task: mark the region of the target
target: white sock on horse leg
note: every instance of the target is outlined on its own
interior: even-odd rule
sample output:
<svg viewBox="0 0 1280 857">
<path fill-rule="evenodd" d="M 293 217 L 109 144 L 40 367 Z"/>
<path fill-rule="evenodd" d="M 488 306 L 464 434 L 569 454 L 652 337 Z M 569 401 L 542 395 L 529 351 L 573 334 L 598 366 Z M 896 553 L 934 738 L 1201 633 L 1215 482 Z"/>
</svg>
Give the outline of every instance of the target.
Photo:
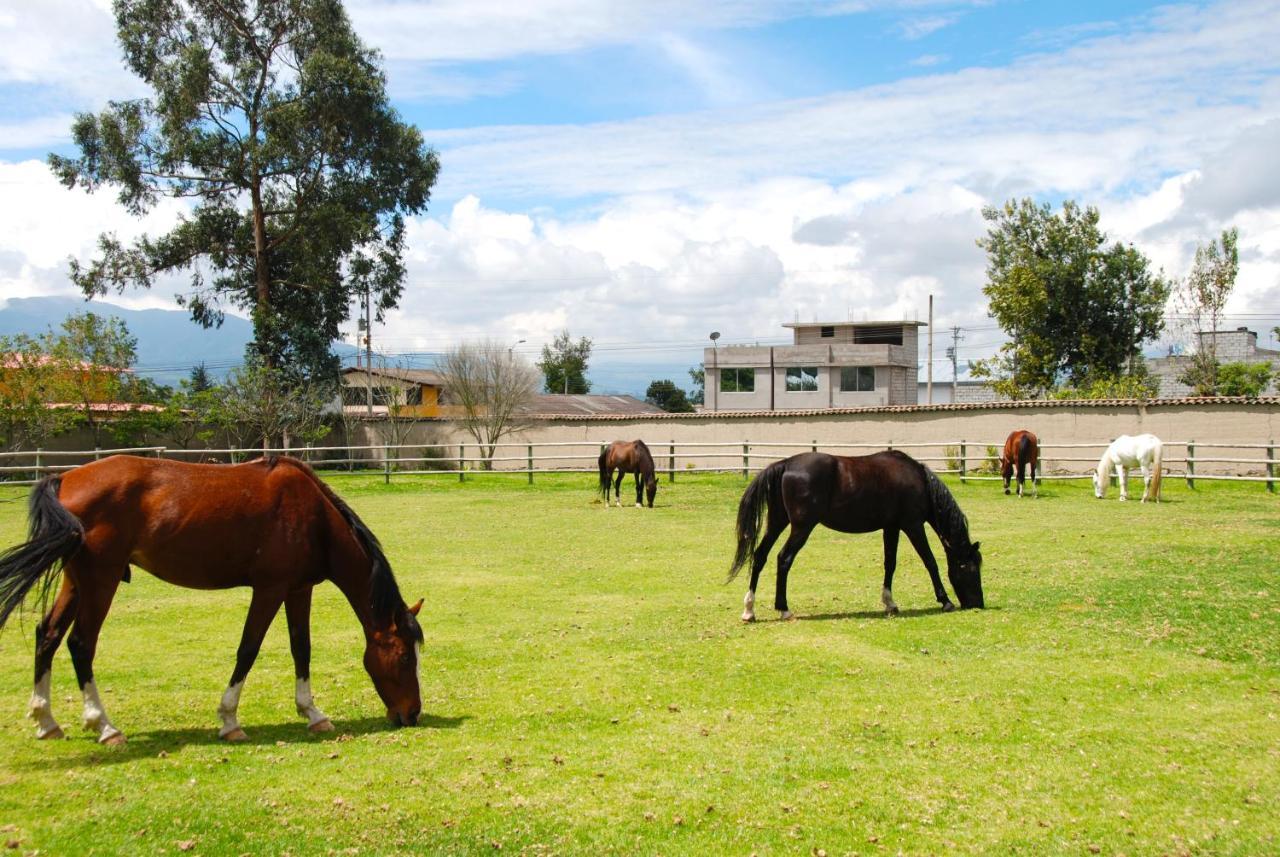
<svg viewBox="0 0 1280 857">
<path fill-rule="evenodd" d="M 47 669 L 33 687 L 33 693 L 30 700 L 28 716 L 36 722 L 37 730 L 37 737 L 42 739 L 60 730 L 59 725 L 53 717 L 51 711 L 51 672 Z"/>
<path fill-rule="evenodd" d="M 94 681 L 88 681 L 83 688 L 84 705 L 83 722 L 86 729 L 98 732 L 98 742 L 106 742 L 121 734 L 120 730 L 113 726 L 109 720 Z"/>
</svg>

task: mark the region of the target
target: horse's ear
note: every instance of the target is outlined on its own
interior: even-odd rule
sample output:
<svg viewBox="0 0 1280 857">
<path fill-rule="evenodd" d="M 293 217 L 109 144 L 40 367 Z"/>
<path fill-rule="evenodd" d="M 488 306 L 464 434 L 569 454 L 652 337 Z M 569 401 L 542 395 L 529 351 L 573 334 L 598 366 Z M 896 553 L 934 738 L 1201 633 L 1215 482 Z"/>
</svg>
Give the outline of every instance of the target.
<svg viewBox="0 0 1280 857">
<path fill-rule="evenodd" d="M 972 543 L 972 549 L 974 553 L 978 552 L 980 548 L 980 542 L 976 541 Z"/>
<path fill-rule="evenodd" d="M 408 608 L 408 612 L 413 615 L 417 616 L 423 604 L 424 599 L 420 598 L 415 604 Z"/>
</svg>

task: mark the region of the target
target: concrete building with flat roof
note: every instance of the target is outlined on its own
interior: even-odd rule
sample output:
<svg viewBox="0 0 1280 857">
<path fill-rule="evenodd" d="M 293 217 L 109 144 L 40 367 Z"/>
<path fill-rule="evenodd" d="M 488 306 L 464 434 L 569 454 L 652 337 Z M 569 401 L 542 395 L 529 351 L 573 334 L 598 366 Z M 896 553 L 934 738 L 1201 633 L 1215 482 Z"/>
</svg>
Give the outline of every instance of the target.
<svg viewBox="0 0 1280 857">
<path fill-rule="evenodd" d="M 899 320 L 895 321 L 786 323 L 782 326 L 793 330 L 793 344 L 785 346 L 731 345 L 704 349 L 705 390 L 704 409 L 712 411 L 778 411 L 868 407 L 917 404 L 918 362 L 918 330 L 924 322 Z"/>
</svg>

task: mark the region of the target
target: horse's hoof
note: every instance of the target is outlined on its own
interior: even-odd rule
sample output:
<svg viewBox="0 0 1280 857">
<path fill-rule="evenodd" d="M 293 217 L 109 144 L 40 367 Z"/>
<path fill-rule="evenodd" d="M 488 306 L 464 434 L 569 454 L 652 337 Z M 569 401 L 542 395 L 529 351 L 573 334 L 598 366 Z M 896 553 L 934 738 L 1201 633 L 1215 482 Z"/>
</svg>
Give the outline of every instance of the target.
<svg viewBox="0 0 1280 857">
<path fill-rule="evenodd" d="M 891 607 L 887 607 L 885 611 L 886 617 L 891 617 L 899 615 L 899 609 L 896 605 Z"/>
<path fill-rule="evenodd" d="M 942 612 L 953 612 L 957 609 L 954 604 L 950 602 L 946 602 L 941 605 Z"/>
<path fill-rule="evenodd" d="M 220 736 L 221 739 L 228 742 L 243 742 L 248 740 L 248 737 L 241 727 L 237 727 L 229 732 Z"/>
<path fill-rule="evenodd" d="M 127 743 L 126 738 L 122 732 L 116 731 L 101 736 L 97 741 L 104 746 L 122 746 Z"/>
<path fill-rule="evenodd" d="M 643 507 L 641 503 L 637 503 L 636 502 L 635 507 L 639 509 Z"/>
<path fill-rule="evenodd" d="M 794 613 L 788 610 L 783 610 L 785 611 L 780 611 L 780 621 L 795 621 L 797 618 Z"/>
<path fill-rule="evenodd" d="M 326 718 L 308 726 L 309 731 L 316 734 L 334 731 L 335 727 L 330 720 Z"/>
<path fill-rule="evenodd" d="M 56 740 L 65 738 L 65 734 L 60 727 L 55 726 L 54 728 L 49 731 L 42 734 L 38 734 L 37 737 L 40 740 Z"/>
<path fill-rule="evenodd" d="M 1011 494 L 1010 490 L 1006 488 L 1005 490 L 1004 488 L 1004 494 L 1007 496 Z"/>
<path fill-rule="evenodd" d="M 741 621 L 745 623 L 752 623 L 756 621 L 755 613 L 748 613 L 744 612 L 741 617 Z"/>
</svg>

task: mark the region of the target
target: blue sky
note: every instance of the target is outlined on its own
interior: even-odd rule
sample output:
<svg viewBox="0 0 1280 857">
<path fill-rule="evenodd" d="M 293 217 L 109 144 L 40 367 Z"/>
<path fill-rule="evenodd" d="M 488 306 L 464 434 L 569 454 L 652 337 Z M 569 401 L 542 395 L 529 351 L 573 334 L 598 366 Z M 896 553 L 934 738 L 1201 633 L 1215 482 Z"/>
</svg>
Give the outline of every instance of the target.
<svg viewBox="0 0 1280 857">
<path fill-rule="evenodd" d="M 1280 2 L 1273 0 L 1172 3 L 993 0 L 706 0 L 702 2 L 587 0 L 352 0 L 347 7 L 362 38 L 383 50 L 391 92 L 399 109 L 440 152 L 443 170 L 429 211 L 409 225 L 407 297 L 375 338 L 392 355 L 429 353 L 465 337 L 517 342 L 531 356 L 562 327 L 597 341 L 593 373 L 600 387 L 639 391 L 655 376 L 684 382 L 711 328 L 723 331 L 723 342 L 784 341 L 783 321 L 895 316 L 922 317 L 933 293 L 939 327 L 963 326 L 962 360 L 986 355 L 1001 341 L 982 298 L 981 207 L 1025 194 L 1049 201 L 1072 198 L 1098 206 L 1111 237 L 1135 243 L 1171 277 L 1184 275 L 1196 246 L 1231 224 L 1242 229 L 1242 269 L 1228 319 L 1266 333 L 1280 318 L 1280 75 Z M 65 151 L 71 113 L 145 93 L 121 68 L 106 0 L 0 1 L 0 193 L 0 297 L 68 293 L 66 258 L 88 259 L 99 231 L 158 232 L 180 214 L 176 205 L 160 205 L 143 223 L 129 218 L 106 196 L 67 191 L 53 183 L 42 163 L 47 151 Z M 111 297 L 130 306 L 169 306 L 183 283 L 165 282 L 152 291 Z M 1160 348 L 1186 339 L 1173 323 Z M 950 373 L 939 358 L 935 378 Z"/>
</svg>

